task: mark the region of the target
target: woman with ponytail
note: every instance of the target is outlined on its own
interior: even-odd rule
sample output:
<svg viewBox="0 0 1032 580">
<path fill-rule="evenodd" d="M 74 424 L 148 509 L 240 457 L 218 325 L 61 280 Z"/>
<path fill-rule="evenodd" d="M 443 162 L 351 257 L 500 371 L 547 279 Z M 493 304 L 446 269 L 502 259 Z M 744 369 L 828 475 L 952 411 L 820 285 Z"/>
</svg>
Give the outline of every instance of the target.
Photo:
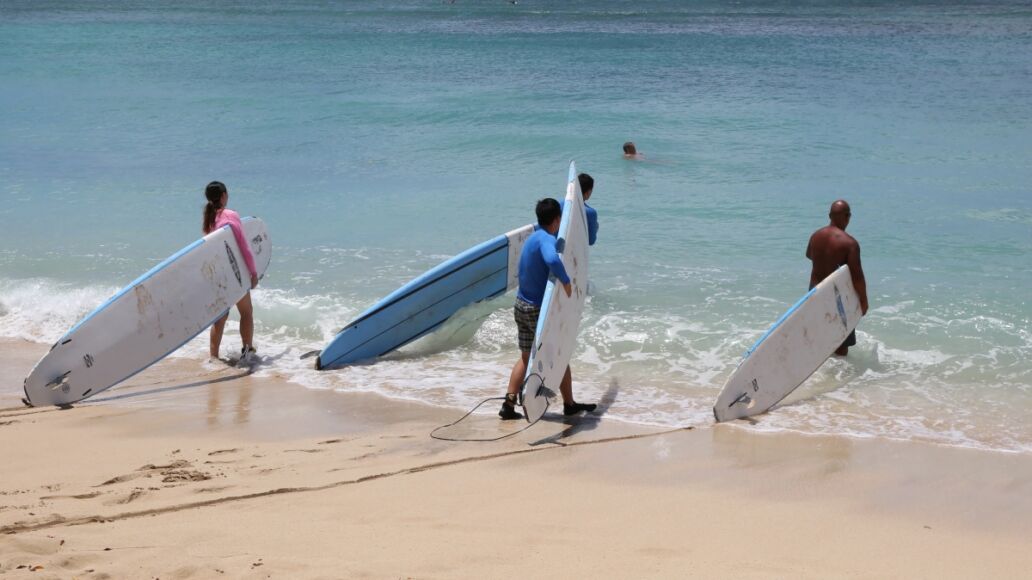
<svg viewBox="0 0 1032 580">
<path fill-rule="evenodd" d="M 258 284 L 257 272 L 253 256 L 244 234 L 242 224 L 238 213 L 225 207 L 229 198 L 226 186 L 218 181 L 213 181 L 206 186 L 205 193 L 207 203 L 204 209 L 202 228 L 204 234 L 206 235 L 226 225 L 230 226 L 250 275 L 251 289 L 256 288 Z M 240 332 L 243 344 L 240 362 L 251 362 L 255 357 L 256 350 L 253 346 L 253 312 L 250 291 L 236 304 L 240 317 Z M 229 312 L 211 326 L 210 338 L 210 356 L 214 359 L 218 358 L 222 336 Z"/>
</svg>

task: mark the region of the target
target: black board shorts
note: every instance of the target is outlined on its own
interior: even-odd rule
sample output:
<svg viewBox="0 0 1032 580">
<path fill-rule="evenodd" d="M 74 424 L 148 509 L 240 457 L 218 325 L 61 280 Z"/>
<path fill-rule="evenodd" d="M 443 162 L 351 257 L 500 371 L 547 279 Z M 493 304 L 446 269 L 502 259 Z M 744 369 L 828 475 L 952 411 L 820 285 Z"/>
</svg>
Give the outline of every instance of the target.
<svg viewBox="0 0 1032 580">
<path fill-rule="evenodd" d="M 850 333 L 850 334 L 844 342 L 840 346 L 840 348 L 855 346 L 857 342 L 856 337 L 855 330 Z"/>
<path fill-rule="evenodd" d="M 520 350 L 524 352 L 528 352 L 532 350 L 535 337 L 536 328 L 541 308 L 525 301 L 517 297 L 514 307 L 514 319 L 517 325 L 518 333 L 518 341 Z"/>
</svg>

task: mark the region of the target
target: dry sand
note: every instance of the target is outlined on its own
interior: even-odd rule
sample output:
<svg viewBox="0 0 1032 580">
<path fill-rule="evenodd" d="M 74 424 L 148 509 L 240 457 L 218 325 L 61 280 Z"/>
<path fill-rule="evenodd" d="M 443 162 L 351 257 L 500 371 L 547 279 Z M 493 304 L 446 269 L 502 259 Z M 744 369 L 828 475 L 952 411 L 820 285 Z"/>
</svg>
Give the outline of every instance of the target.
<svg viewBox="0 0 1032 580">
<path fill-rule="evenodd" d="M 282 381 L 252 377 L 232 369 L 211 371 L 190 360 L 168 360 L 73 409 L 25 408 L 18 401 L 21 381 L 46 347 L 6 340 L 0 344 L 0 576 L 15 578 L 331 578 L 686 577 L 709 578 L 1028 578 L 1032 565 L 1032 457 L 898 442 L 752 433 L 747 424 L 665 432 L 593 417 L 567 421 L 555 416 L 512 438 L 492 443 L 452 443 L 432 440 L 427 433 L 462 413 L 362 394 L 314 391 Z M 448 432 L 455 435 L 498 434 L 499 421 L 486 414 Z"/>
</svg>

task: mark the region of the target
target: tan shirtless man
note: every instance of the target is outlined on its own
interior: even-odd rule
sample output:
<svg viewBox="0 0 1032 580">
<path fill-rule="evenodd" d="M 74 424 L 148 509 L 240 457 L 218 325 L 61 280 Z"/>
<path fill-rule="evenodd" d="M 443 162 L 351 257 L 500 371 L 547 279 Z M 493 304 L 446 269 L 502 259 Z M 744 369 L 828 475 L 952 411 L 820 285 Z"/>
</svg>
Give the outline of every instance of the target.
<svg viewBox="0 0 1032 580">
<path fill-rule="evenodd" d="M 811 289 L 844 264 L 849 266 L 853 285 L 860 299 L 862 313 L 866 315 L 868 308 L 868 301 L 866 283 L 861 264 L 859 243 L 845 231 L 850 221 L 851 213 L 849 204 L 844 200 L 837 200 L 831 206 L 829 215 L 830 224 L 814 232 L 810 238 L 805 256 L 813 262 L 809 285 Z M 857 344 L 854 330 L 843 344 L 834 352 L 837 356 L 846 356 L 849 347 Z"/>
</svg>

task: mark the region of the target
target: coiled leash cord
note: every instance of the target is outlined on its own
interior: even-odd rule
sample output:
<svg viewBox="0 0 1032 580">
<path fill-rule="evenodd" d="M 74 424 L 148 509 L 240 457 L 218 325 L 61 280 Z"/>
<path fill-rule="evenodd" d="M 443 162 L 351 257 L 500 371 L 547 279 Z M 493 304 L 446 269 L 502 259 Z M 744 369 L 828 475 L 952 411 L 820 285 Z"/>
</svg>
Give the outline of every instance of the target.
<svg viewBox="0 0 1032 580">
<path fill-rule="evenodd" d="M 491 397 L 483 400 L 475 406 L 468 412 L 455 422 L 437 427 L 430 432 L 430 437 L 438 440 L 456 442 L 491 442 L 503 439 L 519 434 L 533 426 L 543 417 L 549 406 L 549 401 L 546 397 L 546 404 L 544 412 L 539 417 L 522 428 L 516 431 L 499 436 L 490 438 L 455 438 L 437 435 L 436 433 L 440 430 L 455 426 L 462 422 L 471 415 L 484 404 L 490 401 L 505 400 L 507 397 Z M 535 373 L 531 373 L 524 381 L 517 395 L 517 404 L 523 408 L 523 393 L 527 382 L 531 377 L 536 376 L 540 377 Z"/>
</svg>

